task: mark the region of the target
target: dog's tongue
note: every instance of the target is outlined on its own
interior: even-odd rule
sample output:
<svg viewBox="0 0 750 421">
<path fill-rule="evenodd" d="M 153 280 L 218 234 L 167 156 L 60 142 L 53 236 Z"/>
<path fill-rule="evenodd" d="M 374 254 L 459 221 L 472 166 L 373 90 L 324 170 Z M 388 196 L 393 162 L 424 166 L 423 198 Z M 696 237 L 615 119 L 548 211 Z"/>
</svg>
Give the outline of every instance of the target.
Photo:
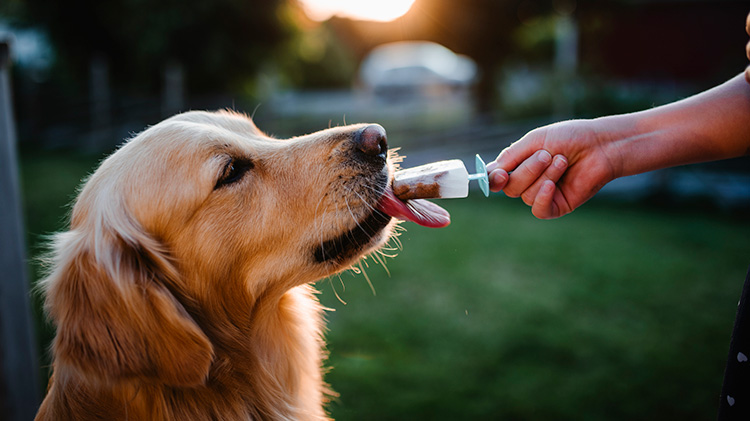
<svg viewBox="0 0 750 421">
<path fill-rule="evenodd" d="M 426 200 L 420 199 L 411 200 L 404 202 L 397 198 L 389 187 L 378 205 L 378 207 L 381 211 L 392 217 L 413 222 L 426 227 L 437 228 L 445 227 L 450 224 L 450 215 L 446 210 L 435 204 Z"/>
</svg>

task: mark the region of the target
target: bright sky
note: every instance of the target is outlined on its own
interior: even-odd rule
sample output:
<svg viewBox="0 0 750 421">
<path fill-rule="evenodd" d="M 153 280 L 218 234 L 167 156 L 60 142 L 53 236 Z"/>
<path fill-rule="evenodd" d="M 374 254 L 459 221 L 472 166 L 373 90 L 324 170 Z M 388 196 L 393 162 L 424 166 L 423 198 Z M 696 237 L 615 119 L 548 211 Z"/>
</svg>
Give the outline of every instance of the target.
<svg viewBox="0 0 750 421">
<path fill-rule="evenodd" d="M 405 14 L 410 8 L 415 0 L 299 0 L 308 16 L 313 20 L 322 21 L 326 20 L 334 15 L 362 20 L 387 21 L 393 20 Z"/>
</svg>

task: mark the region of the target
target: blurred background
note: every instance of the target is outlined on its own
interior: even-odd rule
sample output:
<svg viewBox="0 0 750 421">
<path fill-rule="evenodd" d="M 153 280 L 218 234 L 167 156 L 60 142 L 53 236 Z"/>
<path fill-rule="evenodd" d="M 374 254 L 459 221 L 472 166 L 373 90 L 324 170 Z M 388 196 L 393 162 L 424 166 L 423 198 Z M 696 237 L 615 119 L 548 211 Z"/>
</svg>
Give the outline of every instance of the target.
<svg viewBox="0 0 750 421">
<path fill-rule="evenodd" d="M 129 137 L 175 113 L 192 109 L 230 109 L 250 115 L 268 135 L 285 138 L 347 123 L 372 122 L 385 126 L 390 146 L 406 156 L 403 167 L 459 157 L 472 169 L 472 156 L 479 152 L 487 162 L 529 130 L 554 121 L 636 111 L 684 98 L 729 79 L 746 68 L 744 24 L 750 2 L 726 0 L 214 0 L 71 0 L 3 0 L 0 4 L 0 41 L 8 44 L 8 60 L 0 66 L 6 77 L 3 142 L 16 144 L 21 204 L 22 236 L 2 246 L 22 243 L 29 286 L 41 276 L 38 261 L 48 234 L 65 229 L 68 206 L 80 184 L 101 159 Z M 336 310 L 329 313 L 329 381 L 340 394 L 328 407 L 339 420 L 398 419 L 611 420 L 652 419 L 700 420 L 715 417 L 731 330 L 744 274 L 750 261 L 750 166 L 747 158 L 659 171 L 614 181 L 582 209 L 557 221 L 537 221 L 520 201 L 498 195 L 440 202 L 452 213 L 453 225 L 438 231 L 407 224 L 385 253 L 397 258 L 367 259 L 358 268 L 318 283 L 324 305 Z M 37 400 L 41 398 L 50 371 L 47 348 L 54 332 L 41 311 L 41 297 L 31 293 L 31 356 L 38 366 Z M 0 413 L 13 414 L 12 386 L 0 384 Z M 21 316 L 4 311 L 0 331 Z M 14 207 L 14 195 L 3 189 L 3 207 Z M 7 373 L 9 348 L 6 343 L 3 370 Z"/>
</svg>

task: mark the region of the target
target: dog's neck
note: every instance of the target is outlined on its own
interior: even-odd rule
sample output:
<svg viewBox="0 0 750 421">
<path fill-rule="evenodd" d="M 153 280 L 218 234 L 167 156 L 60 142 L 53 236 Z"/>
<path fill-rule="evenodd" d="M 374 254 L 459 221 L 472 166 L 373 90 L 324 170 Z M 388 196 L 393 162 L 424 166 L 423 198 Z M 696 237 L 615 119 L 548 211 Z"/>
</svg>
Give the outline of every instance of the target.
<svg viewBox="0 0 750 421">
<path fill-rule="evenodd" d="M 214 359 L 206 385 L 218 385 L 221 389 L 254 390 L 253 396 L 245 397 L 255 410 L 272 418 L 279 414 L 267 413 L 282 408 L 302 408 L 306 411 L 313 411 L 323 418 L 322 405 L 333 392 L 322 386 L 321 368 L 324 357 L 323 331 L 324 327 L 323 309 L 315 295 L 315 289 L 309 285 L 301 285 L 284 292 L 270 291 L 258 297 L 235 293 L 230 302 L 222 306 L 214 305 L 200 305 L 201 310 L 197 311 L 189 304 L 184 306 L 206 334 L 214 347 Z M 298 402 L 278 402 L 283 396 L 295 396 Z"/>
</svg>

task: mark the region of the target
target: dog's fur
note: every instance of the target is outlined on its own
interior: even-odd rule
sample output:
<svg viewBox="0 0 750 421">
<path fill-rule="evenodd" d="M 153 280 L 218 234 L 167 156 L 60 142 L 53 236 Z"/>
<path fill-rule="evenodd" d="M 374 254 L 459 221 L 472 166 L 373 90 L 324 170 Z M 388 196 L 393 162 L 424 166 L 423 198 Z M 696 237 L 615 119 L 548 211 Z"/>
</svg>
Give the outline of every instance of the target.
<svg viewBox="0 0 750 421">
<path fill-rule="evenodd" d="M 230 112 L 191 112 L 172 117 L 144 131 L 111 155 L 85 183 L 74 205 L 69 231 L 56 235 L 49 276 L 41 282 L 46 308 L 57 329 L 53 345 L 53 376 L 37 420 L 166 420 L 327 419 L 324 404 L 331 393 L 322 379 L 324 312 L 310 283 L 346 268 L 384 242 L 392 230 L 391 218 L 374 209 L 392 174 L 391 165 L 380 157 L 363 156 L 352 140 L 365 125 L 339 127 L 288 140 L 276 140 L 261 133 L 249 118 Z"/>
</svg>

